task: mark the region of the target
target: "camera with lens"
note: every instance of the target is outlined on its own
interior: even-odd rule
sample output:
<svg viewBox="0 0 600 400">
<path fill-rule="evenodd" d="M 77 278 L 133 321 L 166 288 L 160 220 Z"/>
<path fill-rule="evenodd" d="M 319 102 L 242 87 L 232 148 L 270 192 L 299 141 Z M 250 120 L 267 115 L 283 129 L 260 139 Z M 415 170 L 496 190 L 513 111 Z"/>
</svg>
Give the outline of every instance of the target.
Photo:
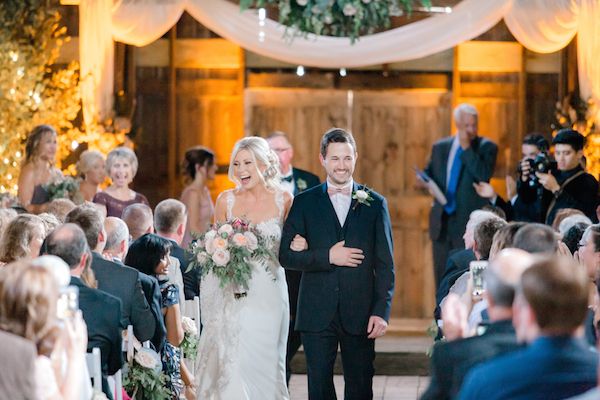
<svg viewBox="0 0 600 400">
<path fill-rule="evenodd" d="M 548 173 L 552 170 L 553 166 L 553 162 L 547 154 L 546 152 L 541 152 L 533 159 L 529 158 L 523 161 L 529 164 L 529 174 L 527 184 L 531 187 L 537 187 L 539 184 L 539 180 L 535 173 L 538 172 L 544 173 Z M 522 168 L 520 163 L 518 169 L 519 174 L 523 173 L 522 172 Z"/>
</svg>

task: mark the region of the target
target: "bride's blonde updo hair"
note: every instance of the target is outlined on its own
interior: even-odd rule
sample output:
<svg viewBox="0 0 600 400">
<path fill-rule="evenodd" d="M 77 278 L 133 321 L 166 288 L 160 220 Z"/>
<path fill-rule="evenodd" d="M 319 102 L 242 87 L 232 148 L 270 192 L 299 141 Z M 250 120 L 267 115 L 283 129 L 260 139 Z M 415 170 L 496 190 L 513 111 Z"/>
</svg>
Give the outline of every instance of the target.
<svg viewBox="0 0 600 400">
<path fill-rule="evenodd" d="M 259 175 L 268 189 L 274 189 L 280 187 L 280 183 L 279 160 L 277 155 L 269 146 L 267 141 L 260 137 L 252 136 L 243 138 L 236 142 L 231 156 L 228 175 L 230 180 L 238 185 L 240 184 L 234 176 L 233 169 L 233 162 L 239 151 L 244 150 L 248 151 L 253 157 L 256 163 L 257 171 L 260 163 L 266 167 L 265 171 Z"/>
</svg>

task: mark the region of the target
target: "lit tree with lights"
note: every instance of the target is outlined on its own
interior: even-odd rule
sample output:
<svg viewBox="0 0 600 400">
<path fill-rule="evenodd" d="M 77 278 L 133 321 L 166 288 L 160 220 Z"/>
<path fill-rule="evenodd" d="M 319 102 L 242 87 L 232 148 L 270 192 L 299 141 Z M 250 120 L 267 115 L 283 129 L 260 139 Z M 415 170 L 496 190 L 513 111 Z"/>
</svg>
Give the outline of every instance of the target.
<svg viewBox="0 0 600 400">
<path fill-rule="evenodd" d="M 66 28 L 60 24 L 60 16 L 58 12 L 58 0 L 1 0 L 0 5 L 0 192 L 16 193 L 19 170 L 24 156 L 24 144 L 27 136 L 34 126 L 44 123 L 51 125 L 57 130 L 59 147 L 57 157 L 64 172 L 74 173 L 73 157 L 67 157 L 81 144 L 86 142 L 89 147 L 106 153 L 125 140 L 125 132 L 116 132 L 97 122 L 84 131 L 74 123 L 81 110 L 78 62 L 60 66 L 55 64 L 61 47 L 69 39 L 66 35 Z M 69 158 L 69 165 L 64 161 Z"/>
</svg>

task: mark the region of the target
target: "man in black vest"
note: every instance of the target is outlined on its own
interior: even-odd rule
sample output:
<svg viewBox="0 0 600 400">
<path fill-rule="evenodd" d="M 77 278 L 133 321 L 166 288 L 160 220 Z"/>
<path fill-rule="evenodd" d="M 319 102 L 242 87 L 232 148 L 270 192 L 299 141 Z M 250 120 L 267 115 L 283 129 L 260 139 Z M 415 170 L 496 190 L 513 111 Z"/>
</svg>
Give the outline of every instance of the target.
<svg viewBox="0 0 600 400">
<path fill-rule="evenodd" d="M 281 183 L 283 188 L 295 196 L 304 191 L 320 184 L 319 177 L 305 170 L 292 167 L 293 153 L 293 148 L 284 132 L 275 131 L 266 138 L 270 147 L 277 155 L 280 163 L 279 166 L 282 178 Z M 288 290 L 290 309 L 290 325 L 288 336 L 286 363 L 286 376 L 288 384 L 291 376 L 290 362 L 298 350 L 301 344 L 301 337 L 299 332 L 294 329 L 297 307 L 299 288 L 302 275 L 301 271 L 286 270 L 286 278 Z"/>
</svg>

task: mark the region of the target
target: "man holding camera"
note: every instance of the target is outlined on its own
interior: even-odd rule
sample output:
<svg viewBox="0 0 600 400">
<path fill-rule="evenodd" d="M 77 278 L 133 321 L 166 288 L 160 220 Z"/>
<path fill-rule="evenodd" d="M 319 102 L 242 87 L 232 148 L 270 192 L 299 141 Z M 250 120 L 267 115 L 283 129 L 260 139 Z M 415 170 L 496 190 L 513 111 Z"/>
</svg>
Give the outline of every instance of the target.
<svg viewBox="0 0 600 400">
<path fill-rule="evenodd" d="M 552 142 L 556 161 L 555 165 L 546 158 L 538 156 L 532 161 L 528 158 L 521 162 L 521 180 L 518 190 L 518 196 L 523 205 L 537 215 L 537 221 L 551 225 L 558 210 L 566 208 L 572 208 L 580 210 L 593 221 L 597 221 L 595 210 L 598 202 L 598 182 L 593 176 L 585 172 L 581 165 L 585 140 L 584 136 L 572 129 L 563 129 L 558 132 Z"/>
</svg>

